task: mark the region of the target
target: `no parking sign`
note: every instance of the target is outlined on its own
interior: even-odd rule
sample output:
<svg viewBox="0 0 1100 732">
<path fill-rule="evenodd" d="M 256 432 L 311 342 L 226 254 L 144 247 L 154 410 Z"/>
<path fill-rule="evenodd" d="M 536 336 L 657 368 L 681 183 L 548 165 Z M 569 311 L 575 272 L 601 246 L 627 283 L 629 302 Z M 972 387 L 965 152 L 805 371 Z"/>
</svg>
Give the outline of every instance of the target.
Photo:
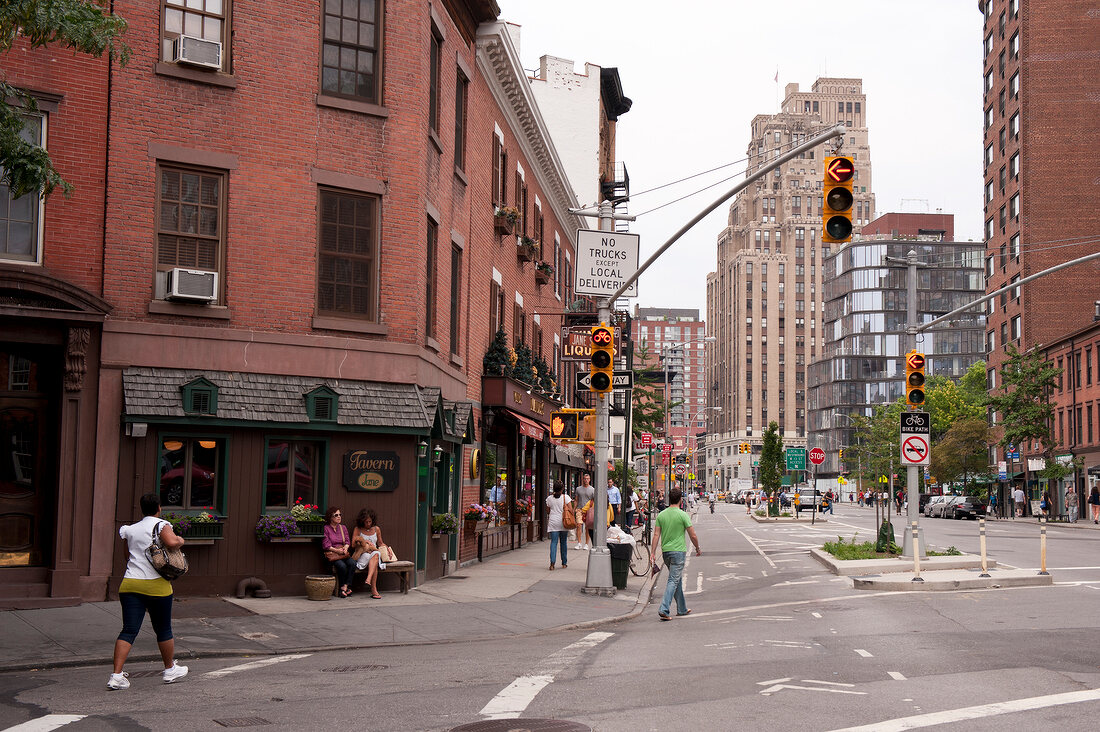
<svg viewBox="0 0 1100 732">
<path fill-rule="evenodd" d="M 901 461 L 903 465 L 921 466 L 930 465 L 930 414 L 923 412 L 902 412 L 900 423 Z"/>
</svg>

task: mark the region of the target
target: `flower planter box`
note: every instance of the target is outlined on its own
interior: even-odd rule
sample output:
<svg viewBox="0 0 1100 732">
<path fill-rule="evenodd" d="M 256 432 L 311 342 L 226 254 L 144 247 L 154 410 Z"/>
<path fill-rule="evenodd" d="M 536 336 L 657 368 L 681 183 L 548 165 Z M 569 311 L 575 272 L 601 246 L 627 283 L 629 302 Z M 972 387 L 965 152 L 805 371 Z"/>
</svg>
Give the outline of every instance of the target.
<svg viewBox="0 0 1100 732">
<path fill-rule="evenodd" d="M 323 536 L 325 521 L 321 520 L 315 521 L 296 521 L 299 532 L 298 536 L 303 537 L 307 537 L 318 538 Z"/>
<path fill-rule="evenodd" d="M 180 534 L 184 539 L 220 539 L 224 538 L 224 523 L 220 522 L 208 522 L 198 523 L 192 522 L 187 531 Z"/>
<path fill-rule="evenodd" d="M 467 533 L 480 533 L 486 531 L 489 527 L 489 521 L 477 521 L 465 520 L 465 529 Z"/>
<path fill-rule="evenodd" d="M 517 259 L 521 262 L 530 262 L 536 259 L 538 252 L 536 247 L 521 244 L 517 246 Z"/>
<path fill-rule="evenodd" d="M 548 273 L 541 270 L 536 269 L 535 274 L 535 278 L 536 284 L 540 285 L 544 285 L 549 283 L 551 279 L 551 274 Z"/>
<path fill-rule="evenodd" d="M 513 233 L 516 222 L 503 215 L 494 215 L 494 228 L 497 233 L 508 235 Z"/>
<path fill-rule="evenodd" d="M 454 532 L 443 532 L 441 533 L 432 533 L 431 536 L 434 539 L 441 539 L 448 540 L 450 536 L 452 536 Z"/>
</svg>

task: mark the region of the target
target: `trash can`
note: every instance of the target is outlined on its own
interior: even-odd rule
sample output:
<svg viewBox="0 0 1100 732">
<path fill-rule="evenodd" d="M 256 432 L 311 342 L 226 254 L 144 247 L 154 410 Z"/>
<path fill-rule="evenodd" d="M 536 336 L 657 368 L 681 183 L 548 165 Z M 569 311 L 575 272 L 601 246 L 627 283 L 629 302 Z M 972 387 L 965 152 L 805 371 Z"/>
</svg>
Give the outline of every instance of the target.
<svg viewBox="0 0 1100 732">
<path fill-rule="evenodd" d="M 626 589 L 630 562 L 632 556 L 633 548 L 631 544 L 627 543 L 607 543 L 610 554 L 613 583 L 616 589 Z"/>
</svg>

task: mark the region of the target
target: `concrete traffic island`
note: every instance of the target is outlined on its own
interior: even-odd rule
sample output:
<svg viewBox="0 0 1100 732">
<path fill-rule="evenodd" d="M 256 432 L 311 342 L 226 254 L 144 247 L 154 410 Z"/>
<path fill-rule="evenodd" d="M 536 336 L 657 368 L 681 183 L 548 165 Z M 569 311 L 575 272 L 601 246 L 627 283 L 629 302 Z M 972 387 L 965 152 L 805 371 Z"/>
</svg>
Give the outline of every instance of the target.
<svg viewBox="0 0 1100 732">
<path fill-rule="evenodd" d="M 1028 586 L 1051 586 L 1054 578 L 1049 574 L 1042 575 L 1033 570 L 997 569 L 994 561 L 987 559 L 988 577 L 981 577 L 981 558 L 975 555 L 941 556 L 924 557 L 920 561 L 921 581 L 914 581 L 914 568 L 912 559 L 897 558 L 858 560 L 840 560 L 825 551 L 816 548 L 810 550 L 811 555 L 837 575 L 852 577 L 854 588 L 882 591 L 945 591 Z"/>
<path fill-rule="evenodd" d="M 749 515 L 756 523 L 802 523 L 807 524 L 815 522 L 809 517 L 781 516 L 778 517 L 756 516 L 755 512 Z M 826 519 L 819 515 L 815 521 L 818 523 L 827 523 Z"/>
</svg>

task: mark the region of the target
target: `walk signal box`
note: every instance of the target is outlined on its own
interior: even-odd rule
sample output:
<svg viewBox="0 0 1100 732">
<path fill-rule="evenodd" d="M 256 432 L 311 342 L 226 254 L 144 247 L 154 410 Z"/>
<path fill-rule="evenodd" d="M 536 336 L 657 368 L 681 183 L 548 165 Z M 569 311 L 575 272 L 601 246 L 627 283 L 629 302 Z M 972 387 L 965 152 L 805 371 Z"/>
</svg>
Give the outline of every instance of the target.
<svg viewBox="0 0 1100 732">
<path fill-rule="evenodd" d="M 551 435 L 552 439 L 564 442 L 595 443 L 595 409 L 566 409 L 552 412 L 550 416 Z"/>
<path fill-rule="evenodd" d="M 847 157 L 826 157 L 824 161 L 824 181 L 822 217 L 822 243 L 841 243 L 850 241 L 853 229 L 852 218 L 852 209 L 854 204 L 853 181 L 855 170 L 853 160 Z"/>
</svg>

